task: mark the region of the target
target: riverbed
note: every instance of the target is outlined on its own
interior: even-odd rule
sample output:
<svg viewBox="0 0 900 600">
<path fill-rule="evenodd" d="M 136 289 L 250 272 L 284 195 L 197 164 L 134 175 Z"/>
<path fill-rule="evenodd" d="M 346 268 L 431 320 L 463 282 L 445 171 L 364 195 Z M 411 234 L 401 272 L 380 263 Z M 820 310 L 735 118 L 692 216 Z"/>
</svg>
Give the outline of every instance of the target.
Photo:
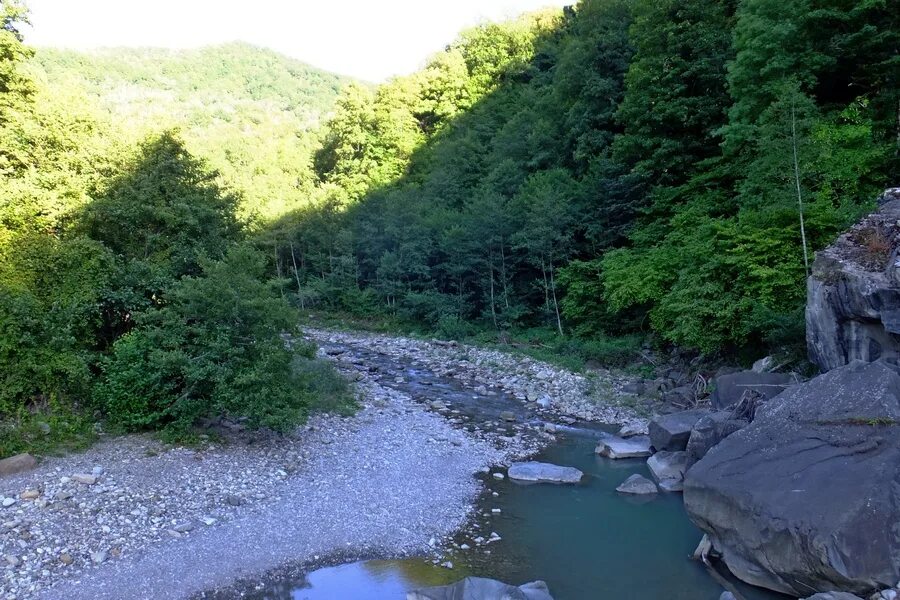
<svg viewBox="0 0 900 600">
<path fill-rule="evenodd" d="M 594 454 L 598 439 L 609 428 L 586 422 L 569 426 L 555 423 L 556 435 L 547 437 L 537 460 L 579 468 L 587 475 L 580 485 L 521 484 L 482 473 L 484 488 L 472 519 L 446 549 L 446 557 L 436 558 L 358 561 L 316 569 L 298 576 L 274 577 L 251 583 L 215 598 L 238 596 L 258 600 L 323 600 L 340 598 L 402 600 L 410 589 L 449 583 L 467 575 L 495 578 L 518 585 L 538 578 L 547 582 L 556 600 L 666 598 L 670 600 L 717 600 L 724 589 L 703 566 L 689 557 L 702 536 L 685 515 L 680 495 L 663 493 L 650 497 L 631 497 L 616 493 L 615 487 L 634 472 L 650 477 L 644 459 L 612 460 Z M 506 436 L 521 435 L 525 425 L 540 429 L 549 416 L 505 391 L 463 384 L 459 378 L 440 376 L 420 361 L 375 350 L 369 346 L 337 343 L 325 347 L 346 363 L 364 366 L 377 380 L 426 404 L 438 400 L 446 404 L 449 416 L 466 429 L 498 430 Z M 783 596 L 731 581 L 748 600 L 784 600 Z M 498 418 L 504 412 L 514 414 L 516 426 Z M 493 533 L 500 539 L 487 543 Z"/>
</svg>

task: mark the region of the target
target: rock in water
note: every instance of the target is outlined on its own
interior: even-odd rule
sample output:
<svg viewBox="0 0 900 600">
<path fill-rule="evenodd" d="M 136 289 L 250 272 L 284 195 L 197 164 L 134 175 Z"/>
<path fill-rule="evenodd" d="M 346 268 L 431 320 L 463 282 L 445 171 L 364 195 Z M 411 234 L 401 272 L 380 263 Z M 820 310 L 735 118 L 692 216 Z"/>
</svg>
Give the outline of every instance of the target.
<svg viewBox="0 0 900 600">
<path fill-rule="evenodd" d="M 37 464 L 37 460 L 30 454 L 24 453 L 0 460 L 0 477 L 19 473 L 34 468 Z"/>
<path fill-rule="evenodd" d="M 656 451 L 682 451 L 686 448 L 692 429 L 699 419 L 709 413 L 705 410 L 689 410 L 663 415 L 650 421 L 649 426 L 649 432 L 651 444 Z"/>
<path fill-rule="evenodd" d="M 873 361 L 882 358 L 897 358 L 900 354 L 900 262 L 890 254 L 890 247 L 898 231 L 900 216 L 900 200 L 889 201 L 844 234 L 833 244 L 817 254 L 808 280 L 806 318 L 808 351 L 811 359 L 823 372 L 844 365 L 853 360 Z M 873 239 L 884 249 L 872 249 Z"/>
<path fill-rule="evenodd" d="M 686 468 L 687 456 L 685 452 L 671 452 L 663 451 L 655 454 L 647 461 L 647 465 L 655 479 L 659 482 L 661 486 L 668 491 L 681 491 L 681 487 L 674 484 L 680 483 L 683 478 Z"/>
<path fill-rule="evenodd" d="M 406 600 L 553 600 L 546 584 L 542 581 L 531 582 L 518 587 L 512 586 L 496 580 L 476 577 L 468 577 L 454 584 L 420 589 L 407 593 Z"/>
<path fill-rule="evenodd" d="M 620 485 L 616 489 L 617 492 L 628 494 L 633 494 L 642 495 L 659 493 L 656 484 L 648 479 L 638 474 L 633 474 Z"/>
<path fill-rule="evenodd" d="M 595 450 L 596 453 L 612 459 L 639 458 L 649 457 L 652 453 L 650 447 L 650 439 L 646 436 L 637 436 L 624 439 L 610 435 L 602 439 Z"/>
<path fill-rule="evenodd" d="M 715 446 L 687 472 L 684 494 L 685 506 L 692 520 L 707 534 L 733 574 L 750 583 L 795 595 L 807 595 L 811 591 L 840 589 L 864 595 L 894 585 L 900 578 L 900 375 L 897 368 L 882 361 L 871 363 L 855 362 L 792 388 L 761 407 L 752 423 Z"/>
<path fill-rule="evenodd" d="M 518 463 L 513 463 L 508 470 L 508 477 L 513 480 L 532 482 L 571 483 L 579 483 L 583 476 L 583 472 L 573 467 L 566 467 L 548 463 L 536 462 L 522 462 Z"/>
<path fill-rule="evenodd" d="M 818 593 L 803 600 L 863 600 L 863 599 L 853 594 L 842 592 L 828 592 L 824 593 Z"/>
</svg>

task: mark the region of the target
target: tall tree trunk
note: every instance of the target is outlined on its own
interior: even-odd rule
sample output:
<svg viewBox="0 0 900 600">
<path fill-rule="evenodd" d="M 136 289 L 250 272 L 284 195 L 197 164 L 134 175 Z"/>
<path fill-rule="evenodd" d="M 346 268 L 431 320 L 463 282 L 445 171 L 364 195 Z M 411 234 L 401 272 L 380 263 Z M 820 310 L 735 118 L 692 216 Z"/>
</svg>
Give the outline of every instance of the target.
<svg viewBox="0 0 900 600">
<path fill-rule="evenodd" d="M 494 278 L 493 253 L 493 249 L 491 246 L 489 257 L 489 274 L 490 296 L 490 305 L 493 322 L 495 329 L 499 330 L 496 310 L 495 305 Z"/>
<path fill-rule="evenodd" d="M 500 242 L 501 264 L 501 281 L 502 285 L 505 308 L 510 309 L 509 296 L 507 285 L 507 277 L 505 253 L 503 239 L 501 238 Z"/>
<path fill-rule="evenodd" d="M 274 249 L 274 253 L 276 270 L 277 276 L 279 280 L 279 287 L 280 293 L 282 298 L 284 298 L 284 291 L 283 286 L 281 282 L 282 278 L 282 274 L 281 270 L 280 259 L 278 249 L 278 244 L 277 239 L 273 245 Z"/>
<path fill-rule="evenodd" d="M 798 149 L 796 129 L 796 118 L 794 105 L 792 100 L 791 113 L 791 127 L 794 175 L 799 209 L 799 217 L 802 243 L 803 247 L 803 257 L 806 276 L 809 277 L 809 265 L 807 243 L 805 232 L 804 214 L 803 201 L 802 197 L 798 153 Z"/>
<path fill-rule="evenodd" d="M 298 288 L 297 293 L 300 301 L 301 309 L 305 309 L 304 299 L 302 291 L 294 249 L 293 241 L 291 241 L 290 244 L 291 255 L 295 278 Z"/>
<path fill-rule="evenodd" d="M 550 268 L 550 278 L 552 295 L 558 330 L 560 335 L 564 335 L 561 318 L 555 286 L 554 269 L 552 259 L 549 264 Z"/>
<path fill-rule="evenodd" d="M 549 312 L 550 308 L 549 293 L 549 287 L 546 269 L 545 263 L 543 257 L 541 259 L 541 268 L 543 280 L 545 300 L 545 310 Z"/>
</svg>

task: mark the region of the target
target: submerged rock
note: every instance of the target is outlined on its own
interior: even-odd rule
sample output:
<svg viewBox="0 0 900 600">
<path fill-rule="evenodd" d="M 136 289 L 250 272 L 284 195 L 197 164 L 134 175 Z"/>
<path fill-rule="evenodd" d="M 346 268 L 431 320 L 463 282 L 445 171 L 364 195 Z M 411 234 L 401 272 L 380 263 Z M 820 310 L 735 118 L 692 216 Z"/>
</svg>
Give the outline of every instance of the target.
<svg viewBox="0 0 900 600">
<path fill-rule="evenodd" d="M 522 462 L 518 463 L 513 463 L 508 470 L 508 477 L 513 480 L 533 482 L 570 483 L 579 483 L 583 476 L 583 472 L 573 467 L 566 467 L 552 464 L 539 462 Z"/>
<path fill-rule="evenodd" d="M 409 592 L 406 596 L 407 600 L 553 600 L 546 583 L 542 581 L 536 581 L 516 587 L 496 580 L 476 577 L 468 577 L 452 585 L 425 588 Z"/>
<path fill-rule="evenodd" d="M 807 306 L 806 311 L 807 343 L 810 360 L 825 372 L 855 360 L 872 361 L 882 358 L 895 359 L 900 357 L 900 262 L 896 251 L 900 217 L 900 200 L 895 199 L 886 203 L 847 232 L 825 250 L 817 253 L 807 285 Z"/>
<path fill-rule="evenodd" d="M 602 439 L 596 448 L 595 453 L 613 459 L 638 458 L 648 457 L 652 454 L 650 446 L 650 438 L 646 436 L 636 436 L 625 439 L 610 435 Z"/>
<path fill-rule="evenodd" d="M 733 574 L 750 583 L 791 594 L 806 595 L 812 591 L 840 589 L 861 594 L 892 586 L 900 579 L 900 403 L 900 376 L 897 369 L 881 361 L 874 363 L 855 362 L 792 388 L 762 406 L 751 424 L 721 441 L 687 472 L 685 483 L 685 506 L 691 519 L 707 534 Z"/>
<path fill-rule="evenodd" d="M 708 414 L 707 410 L 698 409 L 678 412 L 660 416 L 650 421 L 649 426 L 650 441 L 655 451 L 682 451 L 686 448 L 692 429 L 699 419 Z"/>
<path fill-rule="evenodd" d="M 658 489 L 655 483 L 639 474 L 633 474 L 617 487 L 616 491 L 621 493 L 641 495 L 654 494 L 658 493 Z"/>
<path fill-rule="evenodd" d="M 864 600 L 861 598 L 853 594 L 844 592 L 827 592 L 823 593 L 818 593 L 803 600 Z"/>
</svg>

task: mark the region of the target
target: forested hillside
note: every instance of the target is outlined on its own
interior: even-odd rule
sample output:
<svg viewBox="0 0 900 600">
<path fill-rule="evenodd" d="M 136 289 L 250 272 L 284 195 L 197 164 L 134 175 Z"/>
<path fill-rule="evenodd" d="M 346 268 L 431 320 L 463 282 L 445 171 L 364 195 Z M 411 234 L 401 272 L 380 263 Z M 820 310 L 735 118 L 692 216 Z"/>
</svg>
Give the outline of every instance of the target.
<svg viewBox="0 0 900 600">
<path fill-rule="evenodd" d="M 898 183 L 900 5 L 894 0 L 677 0 L 584 0 L 573 8 L 526 16 L 517 21 L 468 30 L 417 74 L 395 79 L 373 90 L 349 86 L 341 96 L 314 163 L 328 201 L 284 217 L 273 233 L 282 273 L 296 272 L 297 303 L 416 322 L 455 337 L 482 327 L 499 330 L 542 326 L 590 340 L 635 332 L 704 352 L 802 343 L 807 258 L 871 205 L 884 186 Z"/>
<path fill-rule="evenodd" d="M 0 2 L 0 456 L 87 443 L 98 428 L 115 431 L 161 430 L 170 437 L 189 438 L 199 420 L 235 419 L 284 431 L 302 420 L 314 404 L 340 408 L 348 398 L 343 381 L 314 359 L 312 345 L 286 345 L 282 335 L 296 329 L 296 314 L 270 279 L 271 258 L 250 244 L 249 233 L 261 223 L 250 218 L 307 202 L 313 184 L 310 167 L 311 127 L 327 108 L 340 80 L 266 52 L 240 45 L 182 54 L 113 51 L 95 55 L 43 52 L 36 61 L 19 32 L 28 12 L 18 0 Z"/>
<path fill-rule="evenodd" d="M 189 50 L 114 48 L 83 52 L 45 48 L 35 51 L 33 77 L 55 98 L 68 99 L 67 112 L 90 104 L 100 116 L 121 123 L 121 129 L 135 141 L 160 130 L 178 127 L 189 151 L 205 160 L 221 175 L 221 183 L 241 194 L 241 214 L 270 218 L 308 202 L 315 184 L 310 158 L 317 143 L 315 132 L 332 109 L 337 95 L 348 80 L 265 49 L 239 43 Z"/>
</svg>

